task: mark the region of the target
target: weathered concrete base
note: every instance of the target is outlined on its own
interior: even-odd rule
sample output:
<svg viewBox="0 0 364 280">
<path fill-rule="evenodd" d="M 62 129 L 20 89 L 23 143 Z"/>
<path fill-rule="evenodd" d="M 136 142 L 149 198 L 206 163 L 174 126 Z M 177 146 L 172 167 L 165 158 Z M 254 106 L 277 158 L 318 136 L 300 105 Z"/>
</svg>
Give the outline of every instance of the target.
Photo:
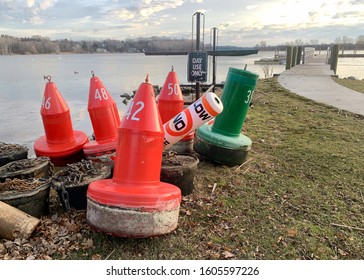
<svg viewBox="0 0 364 280">
<path fill-rule="evenodd" d="M 179 203 L 177 203 L 178 206 L 173 209 L 162 211 L 146 211 L 140 208 L 121 208 L 114 206 L 110 206 L 98 203 L 87 197 L 87 213 L 86 217 L 89 224 L 96 229 L 107 233 L 113 235 L 121 237 L 127 237 L 142 238 L 156 236 L 166 234 L 176 229 L 178 223 L 179 209 Z"/>
</svg>

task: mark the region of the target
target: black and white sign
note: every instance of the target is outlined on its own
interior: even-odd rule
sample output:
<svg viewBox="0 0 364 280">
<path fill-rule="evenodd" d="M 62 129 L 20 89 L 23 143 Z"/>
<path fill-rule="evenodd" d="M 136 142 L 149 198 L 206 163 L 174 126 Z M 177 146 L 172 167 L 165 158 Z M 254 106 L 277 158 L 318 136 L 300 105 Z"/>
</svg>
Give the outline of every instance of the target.
<svg viewBox="0 0 364 280">
<path fill-rule="evenodd" d="M 207 52 L 195 51 L 197 52 L 190 52 L 188 55 L 188 81 L 191 82 L 206 82 L 207 80 L 207 67 L 208 57 Z"/>
</svg>

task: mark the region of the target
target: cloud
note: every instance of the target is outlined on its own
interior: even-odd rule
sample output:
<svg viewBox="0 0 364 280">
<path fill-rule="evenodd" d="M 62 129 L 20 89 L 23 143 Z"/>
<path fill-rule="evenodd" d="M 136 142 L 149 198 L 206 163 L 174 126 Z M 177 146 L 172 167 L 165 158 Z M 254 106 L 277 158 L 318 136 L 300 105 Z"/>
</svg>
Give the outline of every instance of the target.
<svg viewBox="0 0 364 280">
<path fill-rule="evenodd" d="M 130 20 L 136 17 L 136 13 L 137 12 L 126 9 L 119 9 L 121 10 L 117 10 L 113 12 L 112 11 L 112 16 L 124 21 Z"/>
<path fill-rule="evenodd" d="M 43 0 L 39 2 L 39 8 L 42 10 L 46 10 L 54 6 L 57 1 L 58 0 Z"/>
<path fill-rule="evenodd" d="M 184 4 L 184 0 L 144 0 L 138 5 L 134 5 L 121 8 L 115 10 L 111 12 L 112 16 L 124 21 L 132 20 L 143 21 L 150 19 L 152 17 L 157 15 L 157 14 L 169 9 L 174 9 Z"/>
<path fill-rule="evenodd" d="M 348 19 L 357 20 L 364 19 L 364 15 L 363 12 L 359 11 L 345 11 L 347 12 L 342 12 L 336 13 L 333 17 L 332 15 L 332 19 Z"/>
<path fill-rule="evenodd" d="M 364 0 L 316 0 L 309 4 L 303 0 L 264 0 L 260 1 L 250 0 L 231 0 L 227 1 L 211 0 L 90 0 L 0 0 L 0 32 L 11 35 L 29 36 L 40 33 L 53 38 L 65 38 L 74 39 L 87 37 L 123 39 L 133 36 L 138 37 L 145 37 L 162 35 L 183 38 L 190 38 L 193 14 L 198 11 L 204 13 L 205 36 L 209 37 L 208 30 L 212 27 L 219 27 L 220 31 L 219 40 L 221 44 L 233 42 L 239 45 L 253 45 L 249 38 L 257 37 L 256 42 L 263 40 L 270 42 L 269 38 L 271 33 L 271 40 L 287 40 L 298 37 L 314 39 L 314 34 L 322 34 L 323 30 L 331 30 L 333 38 L 346 35 L 356 37 L 363 33 L 362 23 L 364 22 Z M 346 27 L 351 26 L 352 30 L 347 28 L 339 29 L 340 26 Z M 333 30 L 331 26 L 337 26 L 337 31 Z M 337 32 L 349 32 L 346 34 Z M 325 38 L 329 37 L 326 32 Z"/>
<path fill-rule="evenodd" d="M 45 20 L 44 17 L 44 12 L 49 9 L 53 7 L 57 2 L 57 0 L 26 0 L 24 1 L 0 0 L 0 17 L 2 20 L 12 18 L 12 22 L 25 23 L 30 23 L 34 25 L 38 25 L 43 24 Z"/>
<path fill-rule="evenodd" d="M 34 6 L 35 2 L 35 0 L 28 0 L 26 1 L 27 7 L 29 7 L 30 8 Z"/>
<path fill-rule="evenodd" d="M 248 10 L 252 10 L 257 8 L 259 6 L 257 5 L 250 5 L 246 6 L 247 11 Z"/>
</svg>

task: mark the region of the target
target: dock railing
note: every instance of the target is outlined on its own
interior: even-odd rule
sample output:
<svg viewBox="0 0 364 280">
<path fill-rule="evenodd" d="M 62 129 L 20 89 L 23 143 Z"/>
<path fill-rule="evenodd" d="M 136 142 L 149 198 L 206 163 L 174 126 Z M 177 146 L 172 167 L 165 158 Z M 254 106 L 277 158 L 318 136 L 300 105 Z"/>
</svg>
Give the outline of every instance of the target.
<svg viewBox="0 0 364 280">
<path fill-rule="evenodd" d="M 306 47 L 304 48 L 303 57 L 303 61 L 302 63 L 304 64 L 310 61 L 314 56 L 315 52 L 315 48 L 311 47 Z"/>
</svg>

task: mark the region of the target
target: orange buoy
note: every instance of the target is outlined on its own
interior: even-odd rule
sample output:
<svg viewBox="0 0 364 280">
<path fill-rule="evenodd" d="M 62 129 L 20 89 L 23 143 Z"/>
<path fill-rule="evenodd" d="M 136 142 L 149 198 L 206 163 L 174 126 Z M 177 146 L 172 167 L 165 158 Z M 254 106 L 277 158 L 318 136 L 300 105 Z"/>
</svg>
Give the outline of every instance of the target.
<svg viewBox="0 0 364 280">
<path fill-rule="evenodd" d="M 88 137 L 83 131 L 73 130 L 69 107 L 56 86 L 51 80 L 50 76 L 45 77 L 48 81 L 46 85 L 40 111 L 42 118 L 45 134 L 35 141 L 34 146 L 34 151 L 37 156 L 47 156 L 55 166 L 63 166 L 69 163 L 76 162 L 85 157 L 84 156 L 82 148 L 84 144 L 88 142 Z"/>
<path fill-rule="evenodd" d="M 93 182 L 89 185 L 87 193 L 87 220 L 89 224 L 98 230 L 117 236 L 128 237 L 149 237 L 169 233 L 177 227 L 181 197 L 181 191 L 177 186 L 159 181 L 160 177 L 163 149 L 164 133 L 162 124 L 155 100 L 153 88 L 147 79 L 138 89 L 123 118 L 118 132 L 119 136 L 117 146 L 113 177 L 112 179 L 101 180 Z"/>
<path fill-rule="evenodd" d="M 118 135 L 118 128 L 120 124 L 120 118 L 116 103 L 99 78 L 92 72 L 92 76 L 90 80 L 89 96 L 88 101 L 88 110 L 94 132 L 95 140 L 89 142 L 84 145 L 83 148 L 86 158 L 95 161 L 112 162 L 111 158 L 115 155 Z"/>
<path fill-rule="evenodd" d="M 160 93 L 158 96 L 158 108 L 161 118 L 163 124 L 165 124 L 179 113 L 183 111 L 184 107 L 184 100 L 180 86 L 177 74 L 174 70 L 173 65 L 171 70 L 168 74 L 165 81 Z M 171 148 L 174 150 L 183 153 L 193 152 L 193 147 L 194 131 L 192 131 L 187 135 L 178 143 Z"/>
</svg>

